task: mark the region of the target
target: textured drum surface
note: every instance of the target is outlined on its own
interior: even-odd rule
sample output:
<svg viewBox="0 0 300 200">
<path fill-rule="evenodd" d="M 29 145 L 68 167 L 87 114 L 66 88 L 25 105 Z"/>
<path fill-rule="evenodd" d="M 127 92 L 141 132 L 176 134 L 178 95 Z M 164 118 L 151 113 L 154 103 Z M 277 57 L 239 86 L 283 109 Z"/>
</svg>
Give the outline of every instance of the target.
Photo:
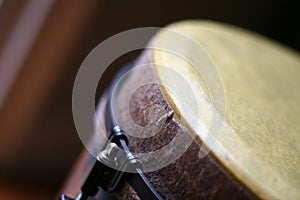
<svg viewBox="0 0 300 200">
<path fill-rule="evenodd" d="M 168 27 L 189 36 L 201 45 L 206 51 L 215 64 L 223 81 L 226 95 L 226 113 L 218 112 L 224 119 L 223 127 L 217 138 L 217 142 L 211 151 L 223 165 L 252 191 L 261 198 L 300 199 L 300 95 L 299 91 L 300 83 L 300 58 L 298 53 L 256 34 L 234 27 L 222 24 L 203 21 L 186 21 L 173 24 Z M 166 65 L 174 69 L 188 80 L 201 101 L 206 101 L 208 105 L 191 108 L 198 111 L 198 119 L 208 128 L 213 113 L 218 111 L 218 99 L 215 99 L 216 104 L 211 104 L 208 91 L 204 81 L 205 77 L 198 76 L 193 67 L 187 62 L 172 54 L 154 50 L 152 57 L 156 67 L 157 76 L 161 84 L 167 84 L 173 81 L 159 65 Z M 172 46 L 175 42 L 167 32 L 161 31 L 157 36 L 153 43 L 159 45 Z M 170 90 L 163 90 L 177 115 L 181 115 L 180 110 L 176 103 L 174 95 L 170 94 Z M 198 142 L 205 140 L 193 125 L 187 127 L 191 132 L 198 136 Z M 181 45 L 186 50 L 193 54 L 188 45 Z M 181 116 L 189 124 L 188 116 Z"/>
<path fill-rule="evenodd" d="M 190 131 L 181 124 L 179 119 L 174 116 L 174 112 L 163 93 L 156 79 L 154 68 L 144 68 L 146 69 L 134 71 L 122 85 L 119 93 L 116 97 L 117 101 L 116 106 L 118 115 L 117 120 L 122 128 L 128 134 L 134 134 L 134 136 L 129 136 L 129 142 L 131 151 L 137 153 L 149 153 L 149 161 L 147 156 L 142 157 L 143 164 L 157 167 L 164 161 L 170 159 L 171 155 L 177 154 L 181 146 L 187 145 L 187 148 L 179 158 L 156 170 L 148 172 L 145 174 L 151 183 L 164 199 L 253 199 L 252 195 L 230 174 L 219 164 L 215 162 L 215 160 L 210 154 L 204 158 L 199 159 L 200 146 L 197 141 L 187 142 L 192 140 Z M 116 193 L 119 199 L 126 199 L 130 196 L 134 196 L 135 200 L 136 195 L 127 183 Z M 169 149 L 165 152 L 161 152 L 158 156 L 151 154 L 165 147 L 173 141 L 175 137 L 180 137 L 180 145 Z M 150 57 L 147 51 L 137 63 L 138 64 L 146 63 Z M 140 138 L 143 133 L 157 133 L 150 137 Z M 143 83 L 148 82 L 148 84 Z"/>
</svg>

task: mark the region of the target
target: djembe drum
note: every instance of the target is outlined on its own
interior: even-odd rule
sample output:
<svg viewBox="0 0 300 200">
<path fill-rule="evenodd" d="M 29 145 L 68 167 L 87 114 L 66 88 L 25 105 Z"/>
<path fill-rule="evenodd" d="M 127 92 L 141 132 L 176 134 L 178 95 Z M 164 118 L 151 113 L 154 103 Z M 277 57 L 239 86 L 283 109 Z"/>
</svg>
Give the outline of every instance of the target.
<svg viewBox="0 0 300 200">
<path fill-rule="evenodd" d="M 92 167 L 91 156 L 85 151 L 81 157 L 63 191 L 68 196 L 75 196 L 79 193 L 81 184 L 83 193 L 92 183 L 93 187 L 104 186 L 115 195 L 109 197 L 121 199 L 300 199 L 300 95 L 298 91 L 300 86 L 300 58 L 297 53 L 266 38 L 242 29 L 219 23 L 203 21 L 183 21 L 166 27 L 177 33 L 173 35 L 163 29 L 157 33 L 150 43 L 151 48 L 144 50 L 141 56 L 116 79 L 113 90 L 103 94 L 98 107 L 99 124 L 107 130 L 114 127 L 109 142 L 116 144 L 105 149 L 106 156 L 119 146 L 125 153 L 136 174 L 126 171 L 122 173 L 115 169 L 112 174 L 117 175 L 110 177 L 116 181 L 106 179 L 114 188 L 99 180 L 106 175 L 102 172 L 110 173 L 110 168 L 99 164 L 98 170 L 94 167 L 87 179 L 87 175 Z M 185 36 L 187 40 L 176 39 L 178 34 Z M 178 48 L 181 55 L 168 49 Z M 82 194 L 77 199 L 83 199 L 90 195 Z M 107 193 L 99 191 L 96 198 L 102 199 L 100 193 Z M 143 172 L 134 170 L 143 168 Z M 113 158 L 119 159 L 115 153 Z M 61 199 L 68 199 L 65 195 Z M 201 49 L 196 49 L 197 44 Z"/>
</svg>

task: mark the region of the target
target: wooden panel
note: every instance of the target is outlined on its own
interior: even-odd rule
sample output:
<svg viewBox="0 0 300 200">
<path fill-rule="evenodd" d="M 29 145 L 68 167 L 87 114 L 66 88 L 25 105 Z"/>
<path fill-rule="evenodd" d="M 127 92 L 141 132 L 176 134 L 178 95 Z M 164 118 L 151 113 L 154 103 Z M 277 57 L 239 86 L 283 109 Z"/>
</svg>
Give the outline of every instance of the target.
<svg viewBox="0 0 300 200">
<path fill-rule="evenodd" d="M 30 131 L 38 118 L 41 111 L 47 102 L 48 96 L 53 93 L 58 82 L 63 79 L 63 75 L 66 69 L 70 67 L 67 63 L 69 56 L 73 54 L 73 49 L 78 44 L 92 15 L 97 9 L 98 1 L 89 1 L 89 4 L 82 0 L 76 0 L 71 3 L 68 1 L 57 1 L 51 11 L 42 27 L 34 43 L 32 48 L 28 53 L 24 61 L 19 64 L 22 69 L 12 87 L 1 109 L 0 120 L 1 133 L 6 133 L 0 135 L 0 162 L 2 166 L 8 166 L 15 161 L 23 144 L 29 137 L 31 133 Z"/>
</svg>

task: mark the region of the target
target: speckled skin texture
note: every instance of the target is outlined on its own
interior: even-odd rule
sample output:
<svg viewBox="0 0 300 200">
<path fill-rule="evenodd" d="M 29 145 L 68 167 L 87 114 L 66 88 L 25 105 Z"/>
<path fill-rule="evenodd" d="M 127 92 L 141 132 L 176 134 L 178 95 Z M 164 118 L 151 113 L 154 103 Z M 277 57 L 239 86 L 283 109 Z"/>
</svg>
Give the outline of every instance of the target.
<svg viewBox="0 0 300 200">
<path fill-rule="evenodd" d="M 119 191 L 115 193 L 117 199 L 130 200 L 140 200 L 140 198 L 135 191 L 131 186 L 131 185 L 126 182 L 124 182 L 124 185 L 118 190 Z"/>
<path fill-rule="evenodd" d="M 146 173 L 147 178 L 164 199 L 254 199 L 255 197 L 246 190 L 241 183 L 238 183 L 235 178 L 230 175 L 210 154 L 204 158 L 199 158 L 200 145 L 197 141 L 193 141 L 186 151 L 175 161 L 164 168 L 151 172 Z M 130 132 L 139 135 L 138 129 L 129 124 L 125 113 L 129 111 L 129 114 L 133 122 L 140 126 L 145 127 L 151 123 L 155 123 L 159 119 L 158 128 L 158 133 L 152 137 L 146 138 L 129 137 L 131 151 L 136 152 L 147 152 L 156 150 L 166 145 L 178 134 L 183 134 L 187 137 L 191 137 L 187 129 L 183 126 L 175 118 L 171 107 L 168 103 L 162 92 L 160 85 L 156 83 L 155 73 L 151 67 L 142 72 L 133 73 L 123 86 L 121 91 L 118 96 L 119 102 L 119 112 L 122 127 L 126 132 Z M 138 199 L 137 195 L 129 185 L 125 184 L 117 193 L 118 199 Z M 149 84 L 139 87 L 139 82 L 148 78 Z M 133 93 L 128 94 L 128 88 L 136 88 Z M 129 98 L 129 103 L 123 100 Z M 153 109 L 159 111 L 153 113 Z M 142 60 L 137 62 L 144 62 Z"/>
</svg>

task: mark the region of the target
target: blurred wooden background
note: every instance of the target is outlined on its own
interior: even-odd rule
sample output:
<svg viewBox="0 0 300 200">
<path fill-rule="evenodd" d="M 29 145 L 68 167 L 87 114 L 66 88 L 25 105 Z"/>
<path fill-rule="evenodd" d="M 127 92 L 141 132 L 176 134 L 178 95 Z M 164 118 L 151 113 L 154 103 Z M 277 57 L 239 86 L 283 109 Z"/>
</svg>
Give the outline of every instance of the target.
<svg viewBox="0 0 300 200">
<path fill-rule="evenodd" d="M 146 26 L 162 26 L 175 21 L 192 18 L 209 19 L 226 22 L 253 30 L 283 43 L 299 51 L 300 47 L 298 22 L 300 18 L 298 2 L 250 0 L 242 1 L 235 0 L 225 1 L 219 0 L 209 1 L 193 0 L 175 2 L 170 0 L 160 1 L 133 1 L 61 0 L 4 0 L 0 5 L 0 199 L 51 199 L 55 195 L 83 147 L 76 132 L 73 122 L 71 105 L 72 89 L 77 70 L 85 57 L 95 46 L 105 39 L 119 32 L 132 28 Z"/>
</svg>

